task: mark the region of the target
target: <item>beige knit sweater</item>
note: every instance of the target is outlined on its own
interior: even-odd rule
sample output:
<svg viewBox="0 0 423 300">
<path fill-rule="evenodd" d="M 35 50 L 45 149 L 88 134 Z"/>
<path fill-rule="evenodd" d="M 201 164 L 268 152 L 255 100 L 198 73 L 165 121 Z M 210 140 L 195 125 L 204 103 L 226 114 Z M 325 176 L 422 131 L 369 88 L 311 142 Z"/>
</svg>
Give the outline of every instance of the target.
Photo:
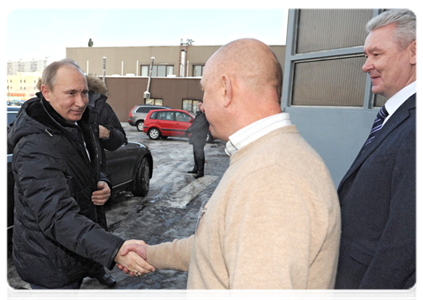
<svg viewBox="0 0 423 300">
<path fill-rule="evenodd" d="M 273 131 L 241 149 L 232 156 L 230 165 L 206 206 L 207 211 L 201 218 L 195 235 L 185 239 L 148 247 L 147 260 L 158 269 L 171 269 L 189 271 L 187 288 L 200 289 L 320 289 L 333 288 L 337 264 L 340 233 L 340 210 L 337 196 L 332 179 L 323 161 L 299 134 L 295 126 L 291 125 Z"/>
</svg>

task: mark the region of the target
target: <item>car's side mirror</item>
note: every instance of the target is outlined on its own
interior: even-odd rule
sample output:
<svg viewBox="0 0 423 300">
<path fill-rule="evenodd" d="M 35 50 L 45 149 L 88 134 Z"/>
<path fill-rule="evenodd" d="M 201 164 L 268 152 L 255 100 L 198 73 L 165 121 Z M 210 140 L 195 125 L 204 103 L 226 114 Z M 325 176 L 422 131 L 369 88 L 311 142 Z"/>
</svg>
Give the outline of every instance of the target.
<svg viewBox="0 0 423 300">
<path fill-rule="evenodd" d="M 190 119 L 189 122 L 192 123 L 193 123 L 194 119 Z"/>
</svg>

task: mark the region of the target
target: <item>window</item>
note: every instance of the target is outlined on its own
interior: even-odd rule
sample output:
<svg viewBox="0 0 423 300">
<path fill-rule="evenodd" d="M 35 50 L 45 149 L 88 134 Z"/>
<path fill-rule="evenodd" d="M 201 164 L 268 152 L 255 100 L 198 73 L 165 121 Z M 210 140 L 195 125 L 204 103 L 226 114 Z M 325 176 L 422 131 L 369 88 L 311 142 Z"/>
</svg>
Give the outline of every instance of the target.
<svg viewBox="0 0 423 300">
<path fill-rule="evenodd" d="M 166 77 L 169 75 L 174 75 L 174 66 L 172 65 L 153 65 L 152 74 L 151 76 L 154 77 Z M 149 65 L 141 65 L 141 76 L 149 76 Z"/>
<path fill-rule="evenodd" d="M 363 106 L 363 102 L 365 91 L 366 74 L 362 72 L 361 67 L 366 59 L 361 55 L 354 57 L 347 57 L 332 59 L 318 59 L 311 61 L 299 62 L 294 64 L 294 74 L 292 90 L 292 98 L 291 105 L 312 106 L 343 106 L 358 107 Z"/>
<path fill-rule="evenodd" d="M 197 113 L 198 109 L 198 102 L 201 100 L 183 100 L 182 107 L 182 109 L 190 112 Z"/>
<path fill-rule="evenodd" d="M 153 112 L 150 117 L 150 119 L 157 119 L 158 114 L 157 110 L 156 112 Z"/>
<path fill-rule="evenodd" d="M 367 35 L 365 25 L 373 16 L 376 11 L 362 9 L 358 10 L 314 9 L 310 10 L 302 9 L 298 10 L 290 10 L 287 40 L 293 41 L 287 44 L 285 69 L 283 85 L 282 108 L 293 106 L 348 107 L 369 108 L 373 105 L 370 99 L 374 98 L 374 107 L 383 101 L 378 97 L 371 97 L 371 93 L 368 75 L 361 71 L 365 60 L 363 52 L 363 44 Z"/>
<path fill-rule="evenodd" d="M 203 73 L 204 67 L 204 65 L 194 65 L 193 68 L 193 77 L 201 77 Z"/>
<path fill-rule="evenodd" d="M 296 47 L 296 53 L 306 53 L 326 50 L 330 50 L 351 47 L 362 46 L 367 34 L 364 25 L 373 17 L 373 10 L 341 9 L 301 9 L 298 13 L 298 31 Z"/>
<path fill-rule="evenodd" d="M 141 67 L 141 76 L 143 76 L 147 77 L 149 72 L 149 66 L 144 65 L 142 66 Z"/>
<path fill-rule="evenodd" d="M 149 107 L 139 107 L 136 112 L 139 113 L 147 113 L 152 109 Z"/>
<path fill-rule="evenodd" d="M 159 113 L 158 111 L 157 117 L 156 119 L 169 121 L 173 121 L 174 119 L 174 112 L 170 111 L 160 111 Z"/>
<path fill-rule="evenodd" d="M 192 118 L 192 117 L 185 113 L 179 112 L 175 112 L 175 115 L 176 121 L 185 122 L 189 122 Z"/>
<path fill-rule="evenodd" d="M 146 103 L 145 104 L 151 105 L 155 105 L 162 106 L 163 104 L 163 99 L 146 99 Z"/>
</svg>

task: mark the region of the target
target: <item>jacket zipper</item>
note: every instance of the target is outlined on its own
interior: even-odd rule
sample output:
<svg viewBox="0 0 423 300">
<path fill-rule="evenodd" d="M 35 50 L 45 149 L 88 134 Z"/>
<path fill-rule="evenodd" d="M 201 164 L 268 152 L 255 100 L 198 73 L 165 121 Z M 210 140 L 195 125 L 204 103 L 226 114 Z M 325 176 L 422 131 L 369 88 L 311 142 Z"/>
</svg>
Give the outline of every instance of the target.
<svg viewBox="0 0 423 300">
<path fill-rule="evenodd" d="M 53 137 L 53 134 L 51 133 L 46 129 L 45 128 L 45 132 L 51 137 Z"/>
</svg>

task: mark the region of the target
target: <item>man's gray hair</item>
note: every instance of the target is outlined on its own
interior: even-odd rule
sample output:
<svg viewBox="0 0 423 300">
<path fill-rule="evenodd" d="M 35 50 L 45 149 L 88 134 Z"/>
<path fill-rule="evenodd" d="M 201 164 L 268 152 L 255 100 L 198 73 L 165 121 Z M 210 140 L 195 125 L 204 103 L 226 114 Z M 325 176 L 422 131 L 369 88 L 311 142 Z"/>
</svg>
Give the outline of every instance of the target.
<svg viewBox="0 0 423 300">
<path fill-rule="evenodd" d="M 396 28 L 394 32 L 394 37 L 398 45 L 401 49 L 405 49 L 409 44 L 416 40 L 416 17 L 414 13 L 410 10 L 406 9 L 398 9 L 396 10 L 388 10 L 370 20 L 366 26 L 367 31 L 370 32 L 381 27 L 394 23 L 396 24 Z"/>
<path fill-rule="evenodd" d="M 74 60 L 67 58 L 51 63 L 44 70 L 42 74 L 42 78 L 41 80 L 43 85 L 46 85 L 50 90 L 54 90 L 54 88 L 56 80 L 56 76 L 58 69 L 59 69 L 63 66 L 70 66 L 74 67 L 81 72 L 84 76 L 84 77 L 86 81 L 86 77 L 84 73 L 80 67 Z"/>
</svg>

